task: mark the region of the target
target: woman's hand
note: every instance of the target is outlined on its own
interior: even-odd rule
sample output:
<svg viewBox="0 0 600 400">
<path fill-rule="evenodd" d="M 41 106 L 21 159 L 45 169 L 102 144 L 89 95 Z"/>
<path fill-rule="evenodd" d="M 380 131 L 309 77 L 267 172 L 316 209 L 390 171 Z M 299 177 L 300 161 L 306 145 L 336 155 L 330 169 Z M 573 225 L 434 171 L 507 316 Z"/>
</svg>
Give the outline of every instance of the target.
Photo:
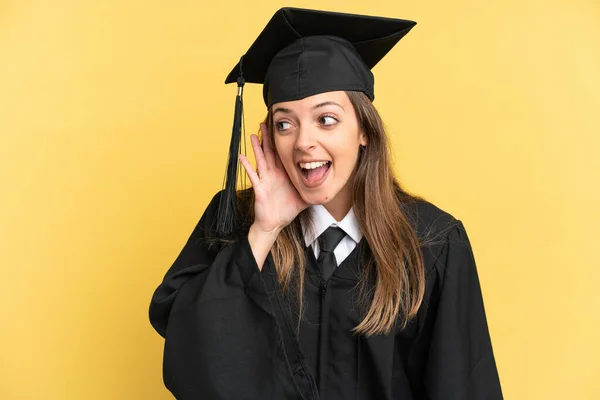
<svg viewBox="0 0 600 400">
<path fill-rule="evenodd" d="M 256 160 L 258 173 L 254 171 L 253 167 L 245 156 L 240 153 L 239 158 L 249 177 L 253 187 L 255 196 L 255 204 L 254 208 L 255 214 L 254 225 L 262 232 L 277 233 L 295 219 L 298 214 L 309 206 L 301 197 L 291 182 L 288 175 L 281 162 L 278 155 L 270 142 L 266 124 L 261 123 L 260 128 L 262 133 L 264 150 L 262 149 L 257 135 L 251 135 L 251 141 Z"/>
</svg>

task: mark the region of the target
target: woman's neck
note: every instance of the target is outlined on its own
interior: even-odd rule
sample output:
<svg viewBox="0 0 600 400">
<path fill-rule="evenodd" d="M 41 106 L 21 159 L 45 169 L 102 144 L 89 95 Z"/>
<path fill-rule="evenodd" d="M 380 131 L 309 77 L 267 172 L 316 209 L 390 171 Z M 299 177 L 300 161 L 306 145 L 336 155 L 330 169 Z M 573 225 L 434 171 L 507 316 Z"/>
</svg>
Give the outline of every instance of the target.
<svg viewBox="0 0 600 400">
<path fill-rule="evenodd" d="M 327 209 L 327 210 L 337 222 L 341 221 L 345 217 L 352 207 L 352 199 L 351 194 L 347 188 L 351 188 L 347 184 L 333 199 L 323 206 Z"/>
</svg>

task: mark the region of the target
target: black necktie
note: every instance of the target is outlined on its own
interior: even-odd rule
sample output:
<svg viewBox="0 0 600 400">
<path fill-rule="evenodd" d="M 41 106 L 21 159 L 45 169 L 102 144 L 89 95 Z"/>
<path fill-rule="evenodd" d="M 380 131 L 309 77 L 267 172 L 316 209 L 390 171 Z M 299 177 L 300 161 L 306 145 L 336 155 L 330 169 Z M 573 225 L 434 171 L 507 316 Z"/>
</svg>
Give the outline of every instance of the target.
<svg viewBox="0 0 600 400">
<path fill-rule="evenodd" d="M 342 239 L 344 238 L 346 234 L 341 228 L 335 227 L 328 227 L 319 237 L 320 253 L 317 261 L 321 269 L 321 272 L 325 281 L 329 281 L 328 280 L 335 270 L 337 266 L 337 262 L 335 257 L 334 250 Z"/>
</svg>

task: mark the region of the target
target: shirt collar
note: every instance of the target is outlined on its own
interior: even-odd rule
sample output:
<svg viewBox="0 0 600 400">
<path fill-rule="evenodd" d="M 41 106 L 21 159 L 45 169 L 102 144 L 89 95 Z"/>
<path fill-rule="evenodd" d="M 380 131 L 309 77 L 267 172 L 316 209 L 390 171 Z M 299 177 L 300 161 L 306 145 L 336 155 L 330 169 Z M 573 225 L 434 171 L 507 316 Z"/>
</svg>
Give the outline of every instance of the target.
<svg viewBox="0 0 600 400">
<path fill-rule="evenodd" d="M 313 233 L 302 224 L 302 228 L 306 247 L 308 247 L 329 227 L 333 225 L 340 228 L 357 243 L 359 243 L 363 235 L 360 231 L 359 225 L 354 213 L 353 208 L 351 208 L 344 218 L 338 223 L 323 205 L 313 205 L 311 207 L 314 230 Z"/>
</svg>

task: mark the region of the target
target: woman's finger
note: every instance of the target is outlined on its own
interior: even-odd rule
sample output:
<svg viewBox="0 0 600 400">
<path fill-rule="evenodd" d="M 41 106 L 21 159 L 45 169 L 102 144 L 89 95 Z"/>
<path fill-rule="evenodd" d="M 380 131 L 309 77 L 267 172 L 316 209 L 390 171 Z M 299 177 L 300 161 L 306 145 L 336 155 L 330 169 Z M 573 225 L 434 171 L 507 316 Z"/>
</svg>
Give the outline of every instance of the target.
<svg viewBox="0 0 600 400">
<path fill-rule="evenodd" d="M 283 165 L 278 153 L 276 152 L 274 152 L 275 156 L 275 164 L 278 169 L 283 169 Z"/>
<path fill-rule="evenodd" d="M 268 169 L 267 161 L 266 161 L 258 136 L 253 134 L 250 137 L 256 161 L 258 173 L 261 177 L 265 175 Z"/>
<path fill-rule="evenodd" d="M 269 167 L 275 165 L 274 153 L 272 144 L 271 143 L 267 127 L 265 123 L 261 123 L 260 126 L 261 131 L 263 140 L 263 150 L 266 161 Z"/>
<path fill-rule="evenodd" d="M 251 183 L 253 187 L 257 187 L 259 185 L 260 179 L 256 172 L 249 161 L 243 154 L 239 154 L 239 159 L 242 165 L 246 171 L 250 179 Z"/>
</svg>

